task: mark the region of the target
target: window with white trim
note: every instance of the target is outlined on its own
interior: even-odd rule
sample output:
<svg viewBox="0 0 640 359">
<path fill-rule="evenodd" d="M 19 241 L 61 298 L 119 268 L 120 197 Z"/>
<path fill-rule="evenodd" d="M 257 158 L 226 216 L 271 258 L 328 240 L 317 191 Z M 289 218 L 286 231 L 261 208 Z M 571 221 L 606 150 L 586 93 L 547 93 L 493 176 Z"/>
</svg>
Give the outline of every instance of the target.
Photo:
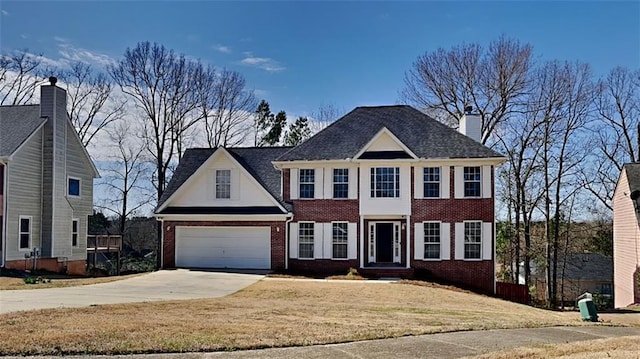
<svg viewBox="0 0 640 359">
<path fill-rule="evenodd" d="M 314 199 L 315 185 L 314 187 L 315 179 L 315 169 L 299 169 L 299 198 L 304 199 Z"/>
<path fill-rule="evenodd" d="M 396 198 L 400 197 L 400 175 L 399 167 L 379 167 L 375 168 L 371 168 L 371 198 Z"/>
<path fill-rule="evenodd" d="M 31 229 L 32 231 L 31 225 L 32 217 L 20 216 L 19 219 L 19 249 L 23 250 L 26 249 L 30 249 L 31 245 L 31 234 L 32 236 Z"/>
<path fill-rule="evenodd" d="M 79 225 L 79 220 L 77 219 L 72 219 L 71 241 L 71 243 L 73 247 L 77 247 L 78 245 Z"/>
<path fill-rule="evenodd" d="M 227 170 L 215 170 L 215 191 L 216 199 L 231 199 L 231 170 L 225 169 Z"/>
<path fill-rule="evenodd" d="M 349 169 L 333 169 L 333 198 L 338 199 L 343 199 L 348 198 L 348 187 Z"/>
<path fill-rule="evenodd" d="M 68 196 L 79 197 L 81 192 L 81 180 L 78 178 L 69 177 L 68 180 L 68 185 L 67 192 Z"/>
<path fill-rule="evenodd" d="M 464 259 L 481 259 L 482 233 L 482 222 L 478 221 L 472 221 L 470 222 L 464 222 Z"/>
<path fill-rule="evenodd" d="M 299 235 L 298 240 L 299 246 L 298 250 L 299 258 L 308 259 L 314 258 L 314 222 L 299 222 Z"/>
<path fill-rule="evenodd" d="M 477 166 L 473 167 L 464 167 L 463 177 L 464 183 L 464 197 L 481 197 L 481 167 Z"/>
<path fill-rule="evenodd" d="M 333 234 L 332 241 L 332 258 L 339 259 L 347 259 L 348 231 L 348 223 L 344 222 L 339 222 L 337 223 L 332 223 Z"/>
<path fill-rule="evenodd" d="M 441 243 L 441 231 L 439 222 L 424 222 L 424 259 L 440 259 L 440 255 L 441 251 L 440 249 Z"/>
<path fill-rule="evenodd" d="M 440 197 L 440 167 L 426 167 L 423 169 L 424 191 L 424 198 L 436 198 Z"/>
</svg>

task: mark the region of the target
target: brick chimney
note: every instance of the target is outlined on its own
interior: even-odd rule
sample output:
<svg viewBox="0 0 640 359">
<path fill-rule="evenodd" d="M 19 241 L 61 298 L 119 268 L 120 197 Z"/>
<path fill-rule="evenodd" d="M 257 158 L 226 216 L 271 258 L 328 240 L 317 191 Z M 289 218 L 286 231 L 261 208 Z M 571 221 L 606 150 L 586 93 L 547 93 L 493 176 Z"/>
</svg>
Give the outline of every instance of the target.
<svg viewBox="0 0 640 359">
<path fill-rule="evenodd" d="M 479 114 L 473 112 L 473 107 L 467 104 L 464 109 L 464 113 L 459 121 L 459 132 L 476 141 L 481 143 L 482 137 L 482 122 L 481 118 Z"/>
</svg>

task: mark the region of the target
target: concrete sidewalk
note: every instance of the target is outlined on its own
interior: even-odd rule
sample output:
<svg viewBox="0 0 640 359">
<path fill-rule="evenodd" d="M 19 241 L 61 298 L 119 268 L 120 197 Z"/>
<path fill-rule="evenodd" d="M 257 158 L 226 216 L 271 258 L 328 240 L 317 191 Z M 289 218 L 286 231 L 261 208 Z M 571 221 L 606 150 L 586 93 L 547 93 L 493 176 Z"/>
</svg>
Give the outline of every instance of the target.
<svg viewBox="0 0 640 359">
<path fill-rule="evenodd" d="M 264 278 L 263 274 L 236 273 L 203 271 L 181 269 L 177 270 L 164 270 L 135 277 L 112 282 L 82 286 L 45 289 L 15 290 L 6 290 L 0 291 L 0 314 L 24 310 L 43 309 L 65 307 L 87 307 L 93 305 L 172 300 L 177 300 L 221 297 L 228 295 L 248 286 Z"/>
</svg>

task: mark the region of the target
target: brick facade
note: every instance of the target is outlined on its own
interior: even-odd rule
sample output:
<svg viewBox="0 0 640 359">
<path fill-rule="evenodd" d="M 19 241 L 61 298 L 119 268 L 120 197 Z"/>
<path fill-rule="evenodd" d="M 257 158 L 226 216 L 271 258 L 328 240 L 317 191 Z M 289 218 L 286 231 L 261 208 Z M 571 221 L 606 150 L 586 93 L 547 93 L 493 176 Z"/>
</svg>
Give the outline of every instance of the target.
<svg viewBox="0 0 640 359">
<path fill-rule="evenodd" d="M 262 227 L 267 226 L 271 227 L 271 269 L 274 271 L 283 271 L 285 267 L 285 222 L 283 221 L 194 221 L 163 221 L 163 246 L 162 251 L 163 261 L 162 268 L 175 268 L 175 230 L 176 226 L 190 227 L 225 226 L 233 227 L 235 226 L 250 227 L 257 226 Z"/>
<path fill-rule="evenodd" d="M 86 260 L 60 261 L 56 258 L 38 258 L 36 261 L 36 270 L 43 270 L 58 273 L 63 273 L 71 275 L 86 275 Z M 29 259 L 5 261 L 5 268 L 24 271 L 29 270 L 33 270 L 33 259 Z"/>
</svg>

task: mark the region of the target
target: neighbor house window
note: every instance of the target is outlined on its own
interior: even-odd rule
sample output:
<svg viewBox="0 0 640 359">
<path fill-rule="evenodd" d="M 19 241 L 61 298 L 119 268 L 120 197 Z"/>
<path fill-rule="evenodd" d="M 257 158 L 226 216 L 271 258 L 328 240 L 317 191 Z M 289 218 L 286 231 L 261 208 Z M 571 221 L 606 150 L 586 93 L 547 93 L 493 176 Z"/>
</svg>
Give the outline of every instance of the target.
<svg viewBox="0 0 640 359">
<path fill-rule="evenodd" d="M 314 197 L 315 188 L 314 184 L 315 180 L 315 169 L 300 169 L 299 174 L 299 197 L 305 199 L 313 199 Z"/>
<path fill-rule="evenodd" d="M 424 259 L 439 259 L 441 251 L 440 250 L 441 243 L 440 238 L 440 222 L 424 222 Z"/>
<path fill-rule="evenodd" d="M 231 170 L 216 170 L 215 178 L 216 184 L 215 186 L 216 196 L 217 199 L 229 199 L 231 196 Z"/>
<path fill-rule="evenodd" d="M 348 228 L 348 224 L 344 222 L 339 223 L 332 223 L 333 233 L 333 258 L 340 259 L 347 259 Z"/>
<path fill-rule="evenodd" d="M 423 169 L 424 191 L 424 197 L 436 198 L 440 197 L 440 167 L 429 167 Z"/>
<path fill-rule="evenodd" d="M 482 236 L 481 232 L 482 222 L 478 221 L 472 222 L 464 222 L 464 259 L 481 259 L 481 240 Z"/>
<path fill-rule="evenodd" d="M 371 168 L 371 197 L 374 198 L 390 198 L 388 197 L 396 198 L 400 197 L 399 168 L 397 167 L 381 167 L 377 168 Z"/>
<path fill-rule="evenodd" d="M 333 198 L 341 199 L 348 198 L 348 179 L 349 169 L 333 169 Z"/>
<path fill-rule="evenodd" d="M 19 249 L 29 249 L 31 245 L 31 217 L 27 217 L 19 216 Z"/>
<path fill-rule="evenodd" d="M 480 197 L 481 193 L 480 191 L 481 185 L 481 169 L 478 165 L 474 167 L 464 167 L 464 197 Z"/>
<path fill-rule="evenodd" d="M 73 219 L 72 221 L 72 225 L 71 238 L 72 246 L 74 247 L 78 246 L 78 242 L 79 224 L 79 220 L 77 219 Z"/>
<path fill-rule="evenodd" d="M 299 258 L 314 258 L 314 223 L 310 222 L 299 222 Z"/>
<path fill-rule="evenodd" d="M 74 178 L 68 178 L 68 195 L 71 196 L 80 196 L 80 179 Z"/>
</svg>

